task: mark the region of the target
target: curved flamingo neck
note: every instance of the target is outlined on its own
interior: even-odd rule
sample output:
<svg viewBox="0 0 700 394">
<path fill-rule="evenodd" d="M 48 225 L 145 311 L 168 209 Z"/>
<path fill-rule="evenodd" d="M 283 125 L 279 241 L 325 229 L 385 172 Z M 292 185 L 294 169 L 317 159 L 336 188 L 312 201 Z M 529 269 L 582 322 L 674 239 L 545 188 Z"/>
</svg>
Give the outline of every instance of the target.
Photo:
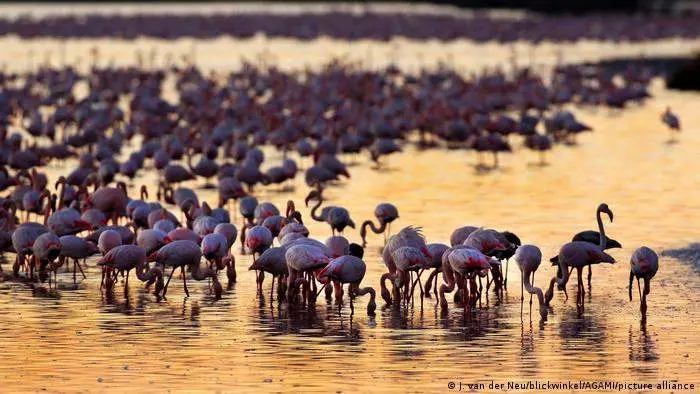
<svg viewBox="0 0 700 394">
<path fill-rule="evenodd" d="M 599 247 L 603 250 L 605 249 L 606 241 L 607 237 L 606 237 L 600 209 L 598 209 L 596 213 L 596 215 L 600 236 L 599 243 Z"/>
<path fill-rule="evenodd" d="M 369 227 L 373 233 L 377 234 L 381 234 L 385 231 L 387 226 L 387 222 L 380 222 L 379 228 L 378 226 L 377 228 L 371 220 L 365 220 L 367 221 L 363 222 L 360 230 L 360 234 L 364 242 L 367 232 L 367 227 Z"/>
<path fill-rule="evenodd" d="M 323 222 L 324 220 L 321 216 L 317 214 L 317 211 L 321 206 L 323 202 L 323 197 L 320 195 L 317 196 L 318 199 L 316 204 L 312 207 L 310 215 L 315 221 Z"/>
<path fill-rule="evenodd" d="M 543 293 L 541 289 L 532 285 L 531 280 L 532 273 L 524 271 L 522 273 L 522 279 L 523 285 L 526 291 L 530 294 L 536 294 L 538 299 L 540 308 L 540 312 L 543 317 L 546 317 L 547 313 L 547 309 L 546 309 L 544 297 Z"/>
</svg>

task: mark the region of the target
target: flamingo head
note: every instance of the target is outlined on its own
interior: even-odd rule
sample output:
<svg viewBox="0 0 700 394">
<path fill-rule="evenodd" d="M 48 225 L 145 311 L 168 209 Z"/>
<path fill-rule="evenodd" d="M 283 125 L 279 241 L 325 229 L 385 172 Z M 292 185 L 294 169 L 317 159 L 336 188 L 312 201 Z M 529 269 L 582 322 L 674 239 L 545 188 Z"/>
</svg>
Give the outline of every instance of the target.
<svg viewBox="0 0 700 394">
<path fill-rule="evenodd" d="M 613 222 L 613 217 L 614 219 L 613 213 L 609 207 L 606 203 L 603 203 L 599 205 L 598 211 L 607 214 L 611 222 Z"/>
<path fill-rule="evenodd" d="M 305 201 L 305 204 L 308 208 L 309 204 L 309 200 L 310 201 L 315 198 L 319 198 L 321 197 L 320 193 L 316 190 L 312 190 L 307 196 L 304 201 Z"/>
</svg>

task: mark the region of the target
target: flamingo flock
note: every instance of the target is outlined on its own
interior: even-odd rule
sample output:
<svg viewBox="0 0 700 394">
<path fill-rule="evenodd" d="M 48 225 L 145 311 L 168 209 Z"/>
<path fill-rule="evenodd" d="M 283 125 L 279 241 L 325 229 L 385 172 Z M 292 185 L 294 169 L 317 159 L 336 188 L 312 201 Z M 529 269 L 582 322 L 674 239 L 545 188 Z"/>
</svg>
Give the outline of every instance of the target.
<svg viewBox="0 0 700 394">
<path fill-rule="evenodd" d="M 240 277 L 233 251 L 238 241 L 242 253 L 252 256 L 248 270 L 253 271 L 259 295 L 265 290 L 265 275 L 271 276 L 270 301 L 276 300 L 294 307 L 313 307 L 320 293 L 341 305 L 347 292 L 353 313 L 355 298 L 368 295 L 367 314 L 376 314 L 376 289 L 362 285 L 367 271 L 363 250 L 375 235 L 384 234 L 381 257 L 386 269 L 379 279 L 379 295 L 387 306 L 404 307 L 433 298 L 442 312 L 456 303 L 468 317 L 477 312 L 491 291 L 501 300 L 508 285 L 508 262 L 513 258 L 521 272 L 522 290 L 538 298 L 541 318 L 546 319 L 556 286 L 564 291 L 575 268 L 577 276 L 577 306 L 584 307 L 583 269 L 587 269 L 590 289 L 593 264 L 616 263 L 607 250 L 623 247 L 605 233 L 602 214 L 613 220 L 612 210 L 604 203 L 596 211 L 598 231 L 580 231 L 550 260 L 558 268 L 545 291 L 535 286 L 535 276 L 543 255 L 537 246 L 523 243 L 516 233 L 468 224 L 455 229 L 448 244 L 428 243 L 420 226 L 405 226 L 392 235 L 391 225 L 400 220 L 399 209 L 390 202 L 379 202 L 373 212 L 376 220 L 354 216 L 340 204 L 328 205 L 328 189 L 353 180 L 349 160 L 365 157 L 381 172 L 388 157 L 412 149 L 460 149 L 477 152 L 479 170 L 499 168 L 501 155 L 521 146 L 536 151 L 543 163 L 546 151 L 562 145 L 576 145 L 580 134 L 593 129 L 572 113 L 574 107 L 596 106 L 616 111 L 646 103 L 651 75 L 642 68 L 615 75 L 581 66 L 557 66 L 549 77 L 515 64 L 511 73 L 497 67 L 467 77 L 446 65 L 412 74 L 393 66 L 373 71 L 335 59 L 320 70 L 284 72 L 274 66 L 245 63 L 241 69 L 226 76 L 204 73 L 192 63 L 121 67 L 105 64 L 95 49 L 88 73 L 81 74 L 76 67 L 43 65 L 24 74 L 0 73 L 0 192 L 0 239 L 3 253 L 15 253 L 11 272 L 3 272 L 3 279 L 56 288 L 60 269 L 71 270 L 74 284 L 84 277 L 88 257 L 97 256 L 103 291 L 112 292 L 121 277 L 128 288 L 131 271 L 158 297 L 165 297 L 177 270 L 188 298 L 188 280 L 206 282 L 214 298 L 221 299 Z M 633 256 L 630 278 L 644 279 L 641 311 L 646 314 L 650 282 L 658 269 L 658 259 L 652 250 L 642 247 Z M 309 191 L 303 202 L 290 200 L 282 209 L 255 196 L 259 189 L 288 191 L 300 172 Z M 323 242 L 310 237 L 309 220 L 328 224 L 331 236 Z M 142 185 L 135 195 L 129 186 L 150 170 L 158 179 L 150 185 Z M 680 130 L 680 119 L 667 108 L 661 119 L 669 128 Z M 196 189 L 215 189 L 219 197 L 214 205 L 199 198 Z M 172 104 L 162 93 L 172 82 L 180 100 Z M 51 184 L 43 166 L 66 171 Z M 79 99 L 73 91 L 87 84 L 88 95 Z M 270 158 L 265 149 L 279 151 L 282 160 Z M 492 165 L 484 165 L 482 155 L 492 155 Z M 227 288 L 219 281 L 220 271 L 225 271 Z M 296 207 L 309 209 L 305 217 Z"/>
<path fill-rule="evenodd" d="M 374 11 L 366 5 L 344 12 L 335 6 L 327 12 L 282 13 L 278 12 L 230 12 L 179 14 L 166 13 L 160 14 L 97 14 L 73 15 L 64 12 L 54 15 L 10 17 L 0 18 L 0 35 L 14 34 L 24 38 L 54 37 L 63 38 L 104 38 L 135 39 L 139 37 L 150 37 L 165 40 L 174 40 L 180 38 L 208 39 L 224 36 L 249 38 L 263 32 L 266 36 L 309 40 L 321 37 L 330 37 L 343 40 L 369 39 L 387 41 L 397 36 L 420 40 L 438 39 L 443 41 L 462 39 L 484 42 L 510 43 L 520 41 L 539 43 L 545 41 L 574 43 L 580 40 L 612 41 L 617 43 L 679 38 L 693 39 L 700 36 L 694 13 L 647 13 L 619 14 L 539 15 L 525 14 L 517 18 L 503 17 L 486 13 L 477 13 L 464 17 L 457 10 L 450 8 L 438 13 L 405 12 L 404 8 L 390 12 Z"/>
</svg>

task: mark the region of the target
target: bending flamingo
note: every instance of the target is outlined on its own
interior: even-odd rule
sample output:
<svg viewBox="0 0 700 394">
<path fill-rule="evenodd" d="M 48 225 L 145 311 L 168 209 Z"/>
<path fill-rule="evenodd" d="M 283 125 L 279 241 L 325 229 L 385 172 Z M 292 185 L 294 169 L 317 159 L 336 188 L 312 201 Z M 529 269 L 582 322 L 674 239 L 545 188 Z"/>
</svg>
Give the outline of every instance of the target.
<svg viewBox="0 0 700 394">
<path fill-rule="evenodd" d="M 376 227 L 371 220 L 364 221 L 361 226 L 360 233 L 363 243 L 363 247 L 366 246 L 367 227 L 369 227 L 373 233 L 378 234 L 384 233 L 386 230 L 390 236 L 390 226 L 392 222 L 399 218 L 398 209 L 393 204 L 387 203 L 380 203 L 375 209 L 374 213 L 379 223 L 379 227 Z M 385 241 L 386 243 L 386 236 Z"/>
<path fill-rule="evenodd" d="M 650 293 L 650 280 L 654 277 L 658 270 L 658 255 L 651 249 L 645 246 L 642 246 L 633 253 L 630 262 L 630 271 L 629 284 L 628 288 L 630 301 L 632 301 L 632 290 L 633 280 L 636 276 L 641 301 L 640 310 L 642 314 L 642 320 L 645 321 L 647 308 L 646 296 Z M 644 288 L 642 293 L 639 283 L 641 277 L 644 281 Z"/>
<path fill-rule="evenodd" d="M 542 257 L 542 254 L 540 250 L 537 246 L 527 244 L 518 247 L 514 256 L 516 262 L 522 273 L 521 298 L 521 317 L 522 315 L 522 305 L 524 300 L 523 293 L 523 286 L 530 295 L 530 311 L 532 307 L 532 294 L 537 294 L 542 320 L 546 320 L 548 312 L 547 307 L 545 304 L 542 290 L 540 288 L 534 287 L 534 279 L 535 273 L 540 265 Z"/>
<path fill-rule="evenodd" d="M 371 287 L 360 288 L 360 284 L 366 272 L 366 265 L 362 259 L 358 257 L 350 255 L 346 255 L 331 260 L 326 267 L 315 273 L 316 278 L 325 285 L 332 280 L 341 284 L 349 284 L 349 288 L 351 315 L 355 313 L 353 303 L 355 297 L 370 294 L 370 299 L 367 305 L 367 313 L 371 316 L 375 315 L 376 305 L 375 299 L 376 295 L 375 290 Z"/>
</svg>

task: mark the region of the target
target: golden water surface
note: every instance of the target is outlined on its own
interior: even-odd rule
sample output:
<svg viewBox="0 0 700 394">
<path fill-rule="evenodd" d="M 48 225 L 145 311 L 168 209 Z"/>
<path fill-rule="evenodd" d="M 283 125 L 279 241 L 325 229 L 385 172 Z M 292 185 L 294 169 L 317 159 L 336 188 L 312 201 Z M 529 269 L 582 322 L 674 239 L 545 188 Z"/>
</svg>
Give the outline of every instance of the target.
<svg viewBox="0 0 700 394">
<path fill-rule="evenodd" d="M 448 382 L 465 383 L 518 380 L 600 380 L 656 383 L 666 380 L 698 384 L 700 278 L 697 270 L 685 263 L 662 257 L 657 277 L 652 281 L 647 324 L 641 326 L 637 294 L 633 303 L 626 298 L 630 253 L 643 244 L 658 250 L 684 246 L 700 238 L 700 178 L 697 172 L 700 142 L 700 94 L 667 92 L 657 83 L 652 102 L 617 113 L 586 109 L 575 110 L 579 118 L 593 126 L 596 132 L 581 136 L 578 147 L 559 146 L 548 156 L 549 166 L 533 165 L 539 159 L 513 139 L 517 152 L 502 159 L 502 169 L 485 174 L 474 171 L 475 153 L 440 149 L 420 151 L 407 144 L 405 153 L 390 158 L 384 171 L 371 170 L 367 155 L 353 159 L 352 179 L 326 191 L 333 204 L 346 207 L 356 222 L 373 217 L 374 205 L 387 200 L 398 206 L 401 218 L 392 226 L 420 225 L 429 242 L 447 242 L 453 229 L 467 224 L 515 231 L 525 243 L 537 244 L 548 258 L 577 231 L 595 228 L 595 207 L 606 201 L 615 212 L 615 222 L 607 227 L 608 234 L 621 242 L 625 248 L 612 251 L 619 264 L 594 267 L 592 290 L 583 315 L 576 313 L 574 285 L 569 285 L 570 300 L 557 291 L 549 321 L 540 325 L 535 304 L 531 323 L 526 301 L 525 314 L 521 317 L 518 267 L 510 263 L 508 289 L 501 304 L 491 294 L 489 303 L 467 323 L 460 308 L 453 307 L 442 317 L 433 299 L 409 309 L 385 308 L 380 298 L 376 319 L 363 313 L 367 297 L 359 298 L 357 312 L 351 321 L 347 304 L 339 311 L 321 299 L 314 308 L 290 310 L 285 304 L 269 303 L 269 277 L 262 297 L 256 297 L 254 276 L 245 270 L 252 258 L 236 254 L 239 282 L 216 302 L 204 283 L 190 282 L 191 297 L 185 299 L 181 281 L 175 276 L 166 300 L 157 300 L 134 280 L 126 294 L 119 286 L 112 298 L 100 292 L 100 272 L 89 259 L 86 279 L 74 287 L 70 273 L 59 274 L 58 295 L 47 295 L 16 283 L 0 283 L 0 379 L 3 391 L 46 391 L 205 390 L 246 392 L 259 391 L 440 391 L 449 391 Z M 158 47 L 165 51 L 178 45 L 187 53 L 191 41 L 134 43 L 82 40 L 68 43 L 69 56 L 88 58 L 88 49 L 97 43 L 105 54 L 117 47 L 133 60 L 134 49 Z M 348 49 L 324 40 L 299 45 L 300 53 L 283 52 L 280 48 L 294 48 L 291 41 L 268 42 L 278 62 L 321 59 Z M 27 42 L 5 37 L 6 49 L 2 58 L 17 69 L 27 62 L 27 48 L 48 48 L 56 53 L 58 44 L 49 40 Z M 206 68 L 231 68 L 239 57 L 210 49 L 235 44 L 234 39 L 203 42 L 197 51 Z M 298 176 L 294 191 L 281 192 L 272 187 L 258 189 L 257 199 L 281 205 L 293 198 L 307 219 L 308 213 L 301 200 L 309 190 Z M 366 283 L 378 289 L 378 278 L 385 270 L 379 254 L 383 236 L 369 235 Z M 679 144 L 667 144 L 668 135 L 658 116 L 668 104 L 680 115 L 684 128 Z M 331 230 L 323 223 L 309 223 L 313 238 L 324 240 Z M 156 173 L 142 171 L 132 188 L 156 183 Z M 438 43 L 404 44 L 418 54 L 440 49 Z M 489 45 L 492 65 L 508 58 L 508 50 Z M 544 284 L 556 270 L 543 262 L 535 284 Z M 69 172 L 76 163 L 46 168 L 52 177 Z M 201 198 L 213 203 L 218 199 L 214 190 L 199 190 Z M 265 166 L 277 165 L 282 157 L 268 150 Z M 461 55 L 487 63 L 478 51 Z M 356 230 L 345 234 L 357 242 Z M 592 54 L 595 43 L 582 46 Z M 615 47 L 600 43 L 610 54 Z M 463 68 L 476 67 L 464 59 Z"/>
</svg>

